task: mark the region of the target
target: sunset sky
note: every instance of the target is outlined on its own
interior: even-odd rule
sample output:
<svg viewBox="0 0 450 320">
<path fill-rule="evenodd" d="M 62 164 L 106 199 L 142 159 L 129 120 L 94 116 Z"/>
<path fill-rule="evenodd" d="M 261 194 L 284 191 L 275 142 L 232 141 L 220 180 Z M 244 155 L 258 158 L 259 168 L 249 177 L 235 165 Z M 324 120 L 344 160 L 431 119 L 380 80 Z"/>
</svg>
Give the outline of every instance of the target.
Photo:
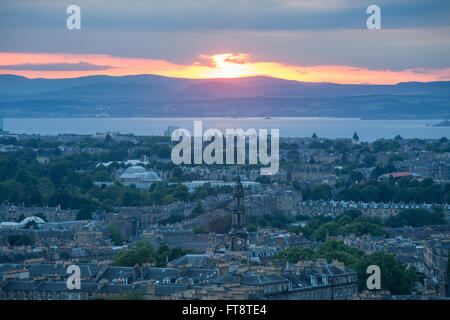
<svg viewBox="0 0 450 320">
<path fill-rule="evenodd" d="M 0 74 L 14 74 L 28 77 L 60 78 L 102 74 L 107 75 L 155 74 L 164 76 L 194 78 L 213 78 L 263 75 L 300 81 L 317 82 L 392 84 L 407 81 L 435 81 L 450 80 L 450 0 L 398 0 L 382 1 L 348 0 L 238 0 L 216 1 L 207 0 L 161 1 L 127 0 L 68 1 L 46 0 L 39 1 L 1 0 L 0 5 Z M 366 9 L 369 4 L 378 4 L 381 9 L 381 30 L 367 30 L 366 25 Z M 66 9 L 71 3 L 81 7 L 81 30 L 67 30 L 66 25 Z"/>
</svg>

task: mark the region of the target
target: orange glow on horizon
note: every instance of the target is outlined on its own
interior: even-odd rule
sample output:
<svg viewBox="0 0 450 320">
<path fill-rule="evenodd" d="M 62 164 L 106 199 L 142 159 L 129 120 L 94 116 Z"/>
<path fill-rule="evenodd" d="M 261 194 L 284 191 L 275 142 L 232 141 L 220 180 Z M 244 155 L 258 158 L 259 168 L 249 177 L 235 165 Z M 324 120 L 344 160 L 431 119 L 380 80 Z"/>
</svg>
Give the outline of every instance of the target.
<svg viewBox="0 0 450 320">
<path fill-rule="evenodd" d="M 450 80 L 450 68 L 436 69 L 425 69 L 421 68 L 398 71 L 388 70 L 374 70 L 352 66 L 332 65 L 308 66 L 289 65 L 278 62 L 266 61 L 252 62 L 248 54 L 240 53 L 223 53 L 211 55 L 198 55 L 199 61 L 186 65 L 173 63 L 163 60 L 117 57 L 101 54 L 66 54 L 44 53 L 12 53 L 0 52 L 0 74 L 13 74 L 33 78 L 67 78 L 94 75 L 103 75 L 118 76 L 142 74 L 151 74 L 171 77 L 188 78 L 231 78 L 253 76 L 266 76 L 306 82 L 330 82 L 346 84 L 352 83 L 359 84 L 365 83 L 376 84 L 395 84 L 399 82 L 416 81 L 424 82 L 444 80 Z M 65 64 L 75 65 L 80 63 L 87 65 L 86 70 L 64 70 Z M 62 64 L 58 70 L 46 70 L 46 65 L 55 65 Z"/>
</svg>

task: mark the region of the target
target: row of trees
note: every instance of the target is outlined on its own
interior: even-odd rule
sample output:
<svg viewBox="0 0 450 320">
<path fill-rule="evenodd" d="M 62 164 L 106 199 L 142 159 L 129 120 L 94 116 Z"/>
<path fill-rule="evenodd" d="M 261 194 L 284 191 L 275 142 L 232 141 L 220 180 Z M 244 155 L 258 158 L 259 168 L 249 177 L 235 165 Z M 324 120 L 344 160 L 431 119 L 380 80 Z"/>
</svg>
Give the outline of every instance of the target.
<svg viewBox="0 0 450 320">
<path fill-rule="evenodd" d="M 447 224 L 447 221 L 443 212 L 442 207 L 437 206 L 431 211 L 423 209 L 412 209 L 406 210 L 401 212 L 395 216 L 390 217 L 385 221 L 385 225 L 391 227 L 401 227 L 405 226 L 420 227 L 428 225 L 440 225 Z"/>
<path fill-rule="evenodd" d="M 345 236 L 352 234 L 359 236 L 367 234 L 375 236 L 388 236 L 388 232 L 384 228 L 383 223 L 380 219 L 369 217 L 363 217 L 361 212 L 357 210 L 349 210 L 335 218 L 327 216 L 319 216 L 308 219 L 304 227 L 300 226 L 291 226 L 287 228 L 290 231 L 296 233 L 302 233 L 305 237 L 319 241 L 324 241 L 328 239 L 326 238 L 340 235 Z"/>
<path fill-rule="evenodd" d="M 387 179 L 383 181 L 379 181 L 375 179 L 370 180 L 365 183 L 356 183 L 347 188 L 341 189 L 336 196 L 336 200 L 352 201 L 375 202 L 402 202 L 409 203 L 413 202 L 418 203 L 443 203 L 450 199 L 450 184 L 441 185 L 433 183 L 433 179 L 425 179 L 420 181 L 406 177 L 402 177 L 397 182 L 392 179 Z"/>
<path fill-rule="evenodd" d="M 255 231 L 259 228 L 273 228 L 284 229 L 297 234 L 301 233 L 305 237 L 319 241 L 325 241 L 328 237 L 343 236 L 347 236 L 351 234 L 358 236 L 366 235 L 379 236 L 390 236 L 385 227 L 401 227 L 406 226 L 419 227 L 429 225 L 438 225 L 447 224 L 442 208 L 436 205 L 433 210 L 415 209 L 406 210 L 401 212 L 397 215 L 389 218 L 385 221 L 378 218 L 362 216 L 362 212 L 358 210 L 348 210 L 335 218 L 328 216 L 322 216 L 310 217 L 304 216 L 290 217 L 279 213 L 274 215 L 254 216 L 247 217 L 247 228 L 250 232 Z M 306 225 L 291 225 L 294 221 L 304 220 Z"/>
</svg>

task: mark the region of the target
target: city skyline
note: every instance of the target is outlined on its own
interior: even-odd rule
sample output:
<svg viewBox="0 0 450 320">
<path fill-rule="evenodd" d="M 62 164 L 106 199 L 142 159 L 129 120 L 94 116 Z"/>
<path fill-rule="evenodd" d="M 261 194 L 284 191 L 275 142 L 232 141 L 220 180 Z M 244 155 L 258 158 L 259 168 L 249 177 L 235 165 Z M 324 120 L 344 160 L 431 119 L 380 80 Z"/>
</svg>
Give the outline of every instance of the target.
<svg viewBox="0 0 450 320">
<path fill-rule="evenodd" d="M 322 301 L 310 305 L 316 313 L 331 300 L 351 300 L 356 302 L 329 304 L 332 314 L 349 313 L 358 300 L 450 300 L 450 2 L 446 0 L 163 0 L 75 0 L 1 0 L 0 9 L 0 305 L 25 306 L 25 301 L 144 300 L 142 306 L 167 316 L 224 318 L 261 315 L 269 319 L 285 314 L 289 307 L 298 313 L 312 300 Z M 135 305 L 113 303 L 127 314 Z"/>
</svg>

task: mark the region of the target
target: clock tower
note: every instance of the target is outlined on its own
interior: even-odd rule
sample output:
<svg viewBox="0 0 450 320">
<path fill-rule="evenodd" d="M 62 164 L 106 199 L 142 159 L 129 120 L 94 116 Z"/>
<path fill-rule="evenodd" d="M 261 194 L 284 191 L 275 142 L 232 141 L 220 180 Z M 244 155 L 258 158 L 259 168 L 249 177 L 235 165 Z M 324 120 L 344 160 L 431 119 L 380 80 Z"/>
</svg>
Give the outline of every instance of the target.
<svg viewBox="0 0 450 320">
<path fill-rule="evenodd" d="M 238 177 L 234 189 L 233 193 L 232 216 L 232 223 L 230 235 L 230 243 L 232 251 L 237 251 L 246 250 L 248 246 L 248 234 L 245 225 L 246 225 L 245 220 L 244 192 L 244 189 L 239 176 Z"/>
</svg>

